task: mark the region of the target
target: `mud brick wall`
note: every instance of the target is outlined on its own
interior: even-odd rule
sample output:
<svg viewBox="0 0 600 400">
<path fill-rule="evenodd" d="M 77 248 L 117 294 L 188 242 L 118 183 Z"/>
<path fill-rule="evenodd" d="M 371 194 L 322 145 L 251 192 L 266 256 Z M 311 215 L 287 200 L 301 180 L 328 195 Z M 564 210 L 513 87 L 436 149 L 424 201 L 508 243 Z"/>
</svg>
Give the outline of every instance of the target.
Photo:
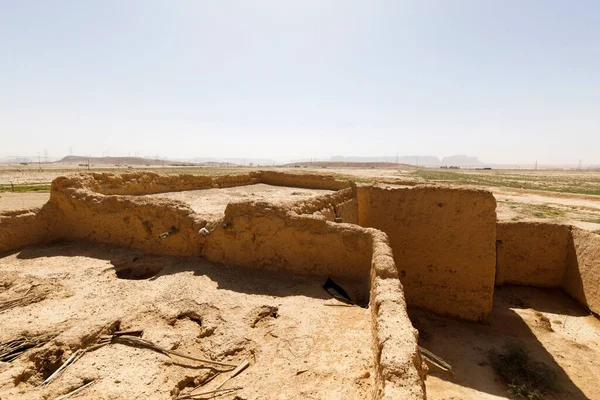
<svg viewBox="0 0 600 400">
<path fill-rule="evenodd" d="M 570 295 L 594 313 L 600 314 L 600 235 L 596 234 L 576 228 L 572 228 L 571 235 L 568 246 L 568 254 L 565 274 L 563 284 L 563 289 Z"/>
<path fill-rule="evenodd" d="M 472 320 L 483 320 L 492 309 L 496 259 L 496 202 L 491 193 L 482 190 L 460 189 L 424 185 L 412 187 L 390 188 L 379 186 L 361 186 L 357 187 L 358 209 L 358 223 L 364 227 L 372 227 L 385 232 L 388 236 L 408 304 L 425 308 L 440 313 Z"/>
<path fill-rule="evenodd" d="M 570 235 L 570 226 L 533 222 L 503 222 L 497 224 L 497 256 L 496 285 L 509 284 L 525 285 L 541 287 L 561 287 L 565 273 L 568 243 Z"/>
</svg>

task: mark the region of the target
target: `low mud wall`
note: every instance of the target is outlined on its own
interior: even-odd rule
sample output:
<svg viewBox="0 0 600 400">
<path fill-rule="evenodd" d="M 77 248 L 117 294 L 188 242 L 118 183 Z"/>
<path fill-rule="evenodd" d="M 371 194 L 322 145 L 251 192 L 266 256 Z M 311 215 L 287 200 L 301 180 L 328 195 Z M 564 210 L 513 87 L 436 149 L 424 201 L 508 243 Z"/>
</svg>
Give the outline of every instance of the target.
<svg viewBox="0 0 600 400">
<path fill-rule="evenodd" d="M 257 173 L 225 176 L 214 178 L 206 176 L 184 174 L 180 175 L 162 175 L 150 172 L 133 172 L 120 174 L 106 173 L 83 173 L 66 177 L 56 178 L 55 183 L 60 187 L 87 189 L 93 192 L 108 195 L 140 195 L 206 189 L 217 187 L 227 187 L 248 185 L 257 183 Z"/>
<path fill-rule="evenodd" d="M 301 174 L 289 174 L 259 171 L 246 174 L 216 177 L 188 175 L 161 175 L 149 172 L 136 172 L 119 174 L 103 173 L 84 173 L 55 179 L 52 184 L 50 203 L 60 210 L 60 223 L 56 229 L 56 236 L 61 237 L 122 245 L 138 248 L 152 253 L 165 254 L 197 255 L 201 253 L 201 245 L 198 234 L 199 229 L 205 227 L 207 222 L 199 217 L 184 203 L 161 199 L 146 199 L 138 196 L 145 194 L 249 185 L 261 182 L 271 184 L 283 184 L 300 187 L 329 188 L 348 187 L 346 191 L 335 193 L 329 198 L 317 200 L 311 205 L 305 203 L 304 208 L 316 207 L 331 201 L 335 203 L 353 198 L 351 183 L 337 181 L 331 177 Z M 167 239 L 159 239 L 160 234 L 171 232 Z"/>
<path fill-rule="evenodd" d="M 352 187 L 340 190 L 333 193 L 320 196 L 296 203 L 292 208 L 295 213 L 302 214 L 311 214 L 324 217 L 327 221 L 349 223 L 354 224 L 358 224 L 358 203 L 356 197 L 356 188 L 354 184 Z"/>
<path fill-rule="evenodd" d="M 431 186 L 420 186 L 401 188 L 388 188 L 380 186 L 359 186 L 357 190 L 358 206 L 358 221 L 361 226 L 379 229 L 388 235 L 396 264 L 408 304 L 425 308 L 440 313 L 473 320 L 483 320 L 491 310 L 494 290 L 496 255 L 496 202 L 491 193 L 483 190 L 460 189 Z"/>
<path fill-rule="evenodd" d="M 15 211 L 7 211 L 0 213 L 0 253 L 10 252 L 31 244 L 48 242 L 52 240 L 56 237 L 55 232 L 58 212 L 57 208 L 50 204 L 47 204 L 40 208 L 34 208 Z"/>
<path fill-rule="evenodd" d="M 271 185 L 295 187 L 311 189 L 318 189 L 339 190 L 352 187 L 353 183 L 346 180 L 338 180 L 332 176 L 313 174 L 294 173 L 274 171 L 259 171 L 257 179 L 262 183 Z"/>
<path fill-rule="evenodd" d="M 250 185 L 260 183 L 278 186 L 319 189 L 339 190 L 352 187 L 353 182 L 337 180 L 333 177 L 313 174 L 297 174 L 274 171 L 253 171 L 246 174 L 229 175 L 216 177 L 186 174 L 172 175 L 159 174 L 151 172 L 132 172 L 116 174 L 112 173 L 80 173 L 65 177 L 60 177 L 56 179 L 59 186 L 72 188 L 87 189 L 93 192 L 108 195 L 141 195 L 215 188 L 223 188 Z"/>
<path fill-rule="evenodd" d="M 573 227 L 571 231 L 571 236 L 568 245 L 568 254 L 563 284 L 563 289 L 571 296 L 594 313 L 600 315 L 600 235 Z"/>
<path fill-rule="evenodd" d="M 570 236 L 570 226 L 535 222 L 502 222 L 497 224 L 497 252 L 496 285 L 509 284 L 525 285 L 541 287 L 561 287 L 565 273 L 566 265 L 568 244 Z"/>
<path fill-rule="evenodd" d="M 282 207 L 277 207 L 268 203 L 231 203 L 227 206 L 224 221 L 202 239 L 202 256 L 212 261 L 221 263 L 259 267 L 325 277 L 329 276 L 363 281 L 368 286 L 371 252 L 369 235 L 359 227 L 347 224 L 335 224 L 312 215 L 299 215 Z"/>
<path fill-rule="evenodd" d="M 191 256 L 199 254 L 198 230 L 206 225 L 206 221 L 196 216 L 188 206 L 180 202 L 161 199 L 149 199 L 132 196 L 107 196 L 82 189 L 67 189 L 52 192 L 50 202 L 60 209 L 59 222 L 56 228 L 56 235 L 61 238 L 111 244 L 139 249 L 156 254 L 182 255 Z M 170 232 L 163 240 L 159 236 Z"/>
<path fill-rule="evenodd" d="M 372 237 L 371 282 L 370 307 L 372 322 L 377 374 L 376 378 L 377 392 L 376 398 L 389 400 L 404 399 L 410 400 L 425 399 L 424 373 L 418 347 L 418 333 L 413 327 L 406 312 L 406 303 L 403 292 L 403 287 L 400 281 L 387 235 L 380 231 L 369 229 Z"/>
</svg>

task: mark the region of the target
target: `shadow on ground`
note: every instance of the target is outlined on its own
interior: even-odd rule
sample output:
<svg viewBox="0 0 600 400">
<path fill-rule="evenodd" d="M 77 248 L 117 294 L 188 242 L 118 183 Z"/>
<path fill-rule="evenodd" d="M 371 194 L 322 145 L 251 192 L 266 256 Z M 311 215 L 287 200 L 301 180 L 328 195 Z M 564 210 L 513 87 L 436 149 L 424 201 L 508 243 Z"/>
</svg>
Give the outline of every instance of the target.
<svg viewBox="0 0 600 400">
<path fill-rule="evenodd" d="M 139 280 L 147 279 L 152 280 L 158 279 L 162 276 L 192 271 L 195 276 L 206 276 L 217 284 L 219 289 L 248 294 L 259 294 L 279 297 L 294 296 L 306 296 L 326 300 L 332 298 L 322 287 L 326 277 L 307 276 L 286 272 L 271 271 L 262 269 L 215 264 L 199 257 L 188 257 L 149 255 L 141 251 L 108 245 L 76 242 L 59 242 L 51 244 L 26 247 L 17 253 L 17 259 L 33 259 L 43 257 L 74 257 L 81 256 L 105 260 L 109 262 L 108 269 L 114 269 L 117 277 L 122 279 Z M 367 283 L 340 280 L 339 282 L 353 298 L 359 301 L 364 300 L 368 294 Z"/>
<path fill-rule="evenodd" d="M 465 397 L 447 397 L 445 392 L 440 398 L 440 392 L 455 390 L 461 393 L 461 388 L 451 388 L 452 384 L 502 398 L 510 398 L 507 385 L 495 372 L 489 360 L 489 352 L 492 350 L 501 352 L 506 344 L 510 342 L 522 343 L 528 350 L 534 360 L 542 362 L 555 371 L 559 390 L 553 395 L 552 399 L 588 399 L 581 389 L 575 385 L 566 372 L 557 362 L 538 337 L 542 337 L 544 342 L 562 340 L 558 337 L 553 339 L 545 335 L 557 335 L 550 327 L 536 326 L 534 331 L 516 310 L 528 309 L 533 317 L 541 315 L 539 311 L 551 312 L 568 316 L 583 316 L 590 315 L 560 290 L 540 289 L 521 287 L 506 286 L 496 288 L 494 299 L 494 307 L 487 321 L 483 323 L 462 321 L 452 318 L 439 316 L 419 309 L 408 309 L 413 324 L 420 332 L 420 345 L 448 362 L 453 368 L 454 378 L 436 372 L 430 374 L 448 383 L 435 383 L 436 387 L 428 388 L 432 399 L 481 398 L 471 390 L 465 390 Z M 560 351 L 558 355 L 562 358 L 570 356 L 576 360 L 577 356 Z"/>
</svg>

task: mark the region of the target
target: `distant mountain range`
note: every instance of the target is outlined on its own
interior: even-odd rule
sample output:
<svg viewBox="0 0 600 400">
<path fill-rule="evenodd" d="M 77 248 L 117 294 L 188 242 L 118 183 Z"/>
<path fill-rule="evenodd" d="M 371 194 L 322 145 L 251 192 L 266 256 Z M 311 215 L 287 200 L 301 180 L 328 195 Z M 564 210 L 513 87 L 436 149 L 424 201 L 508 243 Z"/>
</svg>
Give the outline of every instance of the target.
<svg viewBox="0 0 600 400">
<path fill-rule="evenodd" d="M 205 157 L 174 159 L 159 158 L 155 156 L 135 157 L 93 157 L 89 158 L 90 165 L 155 166 L 252 166 L 258 167 L 271 166 L 309 166 L 317 164 L 341 167 L 346 166 L 382 168 L 389 168 L 405 166 L 413 166 L 437 168 L 444 167 L 478 168 L 489 167 L 496 169 L 549 169 L 600 168 L 600 164 L 539 164 L 512 164 L 484 163 L 474 156 L 456 155 L 441 158 L 425 155 L 427 156 L 387 156 L 373 157 L 351 156 L 335 156 L 328 158 L 311 159 L 307 158 L 292 160 L 286 163 L 278 162 L 272 159 L 250 158 L 227 158 Z M 61 158 L 32 155 L 27 156 L 6 156 L 0 157 L 0 164 L 37 164 L 38 160 L 43 163 L 87 165 L 88 157 L 72 155 Z"/>
<path fill-rule="evenodd" d="M 87 164 L 89 160 L 89 165 L 137 165 L 135 166 L 144 165 L 152 166 L 165 165 L 194 165 L 190 163 L 180 161 L 155 159 L 139 157 L 92 157 L 69 155 L 55 162 L 55 163 L 66 164 Z"/>
<path fill-rule="evenodd" d="M 441 159 L 435 156 L 393 156 L 371 157 L 349 156 L 335 156 L 328 159 L 308 160 L 310 159 L 292 160 L 291 163 L 303 163 L 312 161 L 317 162 L 373 163 L 396 163 L 413 165 L 418 166 L 442 166 L 481 167 L 486 165 L 476 157 L 461 155 L 452 155 L 454 156 L 445 157 Z"/>
</svg>

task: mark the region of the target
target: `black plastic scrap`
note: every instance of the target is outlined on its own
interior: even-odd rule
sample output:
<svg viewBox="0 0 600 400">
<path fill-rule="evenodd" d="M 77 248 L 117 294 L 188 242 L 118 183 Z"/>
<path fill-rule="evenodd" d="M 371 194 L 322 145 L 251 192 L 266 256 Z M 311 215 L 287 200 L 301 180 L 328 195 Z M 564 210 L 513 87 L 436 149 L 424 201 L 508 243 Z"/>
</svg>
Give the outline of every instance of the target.
<svg viewBox="0 0 600 400">
<path fill-rule="evenodd" d="M 357 305 L 363 308 L 368 308 L 368 302 L 365 304 L 359 304 L 352 300 L 351 298 L 343 288 L 337 284 L 329 277 L 325 283 L 324 282 L 323 288 L 333 297 L 339 301 L 351 305 Z"/>
</svg>

